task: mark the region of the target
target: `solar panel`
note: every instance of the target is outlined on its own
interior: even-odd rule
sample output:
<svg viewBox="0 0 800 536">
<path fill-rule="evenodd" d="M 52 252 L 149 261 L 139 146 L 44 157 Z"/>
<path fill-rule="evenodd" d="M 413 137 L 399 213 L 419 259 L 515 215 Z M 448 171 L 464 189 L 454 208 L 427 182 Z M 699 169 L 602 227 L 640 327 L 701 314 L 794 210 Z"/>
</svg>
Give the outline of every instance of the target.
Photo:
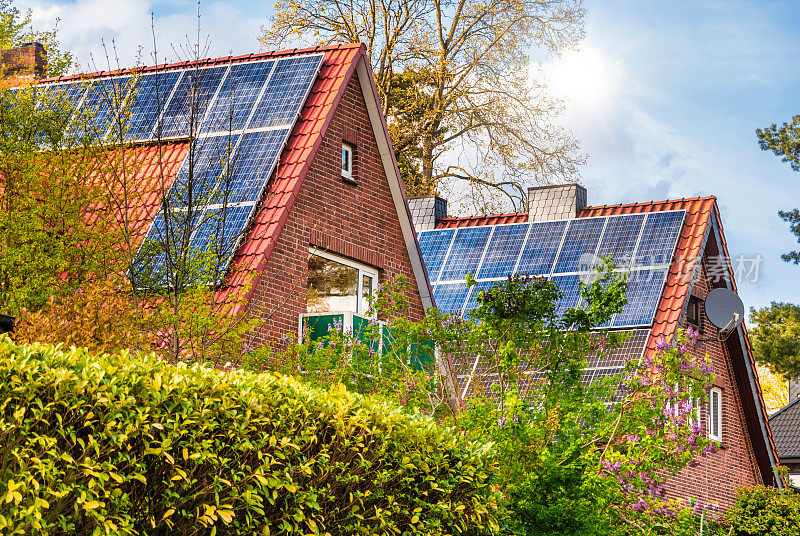
<svg viewBox="0 0 800 536">
<path fill-rule="evenodd" d="M 130 76 L 124 76 L 93 81 L 89 86 L 72 122 L 72 129 L 76 137 L 88 134 L 99 140 L 103 139 L 106 133 L 122 108 L 129 89 Z"/>
<path fill-rule="evenodd" d="M 308 55 L 279 60 L 272 74 L 268 85 L 256 107 L 247 128 L 254 129 L 287 124 L 294 122 L 316 76 L 322 61 L 322 55 Z"/>
<path fill-rule="evenodd" d="M 568 275 L 564 276 L 556 276 L 552 278 L 553 282 L 561 289 L 563 295 L 556 305 L 555 309 L 555 313 L 559 318 L 569 309 L 577 306 L 580 300 L 580 283 L 579 276 L 575 275 Z"/>
<path fill-rule="evenodd" d="M 616 315 L 613 321 L 613 327 L 621 327 L 647 325 L 651 324 L 655 310 L 661 297 L 668 268 L 632 271 L 629 278 L 626 296 L 628 301 L 620 313 Z"/>
<path fill-rule="evenodd" d="M 418 240 L 423 259 L 427 269 L 430 282 L 435 283 L 438 279 L 441 268 L 446 256 L 455 233 L 455 229 L 445 229 L 420 233 Z"/>
<path fill-rule="evenodd" d="M 222 278 L 239 241 L 254 209 L 254 206 L 226 206 L 218 208 L 205 210 L 202 220 L 191 239 L 191 255 L 195 258 L 206 256 L 206 271 L 203 275 L 213 279 L 214 283 L 218 284 Z"/>
<path fill-rule="evenodd" d="M 504 277 L 513 271 L 530 226 L 523 224 L 501 225 L 495 227 L 480 269 L 475 277 L 482 278 L 489 278 Z"/>
<path fill-rule="evenodd" d="M 488 291 L 496 285 L 500 283 L 500 281 L 483 281 L 481 282 L 477 282 L 471 289 L 468 295 L 463 309 L 465 317 L 470 315 L 468 313 L 478 306 L 478 298 L 481 291 Z"/>
<path fill-rule="evenodd" d="M 256 102 L 262 91 L 275 63 L 274 61 L 262 61 L 260 62 L 232 65 L 230 71 L 221 88 L 218 96 L 203 123 L 202 132 L 221 132 L 235 130 L 240 130 L 244 128 Z"/>
<path fill-rule="evenodd" d="M 169 205 L 173 207 L 204 206 L 212 201 L 211 196 L 215 189 L 226 181 L 226 167 L 234 159 L 236 144 L 240 135 L 227 136 L 227 135 L 211 137 L 199 138 L 191 147 L 176 177 L 168 195 Z"/>
<path fill-rule="evenodd" d="M 571 220 L 557 261 L 552 273 L 559 273 L 585 271 L 590 271 L 594 269 L 595 254 L 606 218 L 581 218 Z"/>
<path fill-rule="evenodd" d="M 231 172 L 226 176 L 216 197 L 218 202 L 241 203 L 255 203 L 261 198 L 262 192 L 276 164 L 281 151 L 289 133 L 288 129 L 244 133 L 237 149 L 237 156 L 233 163 Z"/>
<path fill-rule="evenodd" d="M 231 260 L 237 243 L 244 234 L 268 180 L 276 166 L 280 155 L 321 64 L 323 55 L 317 54 L 275 61 L 269 60 L 183 71 L 157 124 L 153 135 L 159 137 L 186 136 L 192 132 L 203 133 L 193 143 L 168 195 L 169 206 L 185 211 L 191 207 L 195 213 L 203 214 L 200 224 L 191 226 L 193 233 L 187 245 L 191 257 L 210 259 L 214 265 L 206 275 L 222 276 Z M 159 241 L 159 227 L 156 221 L 146 236 L 151 241 Z M 146 110 L 140 110 L 141 124 L 153 120 Z M 147 127 L 141 127 L 136 132 L 143 132 Z"/>
<path fill-rule="evenodd" d="M 597 257 L 606 256 L 611 256 L 617 268 L 624 269 L 629 268 L 633 260 L 634 252 L 642 227 L 642 223 L 645 217 L 643 213 L 634 215 L 612 216 L 608 218 L 597 252 Z"/>
<path fill-rule="evenodd" d="M 556 313 L 561 316 L 567 309 L 580 304 L 580 281 L 590 275 L 599 255 L 610 255 L 617 264 L 617 271 L 630 272 L 627 294 L 628 304 L 625 309 L 597 328 L 649 326 L 661 295 L 666 274 L 665 267 L 673 253 L 684 217 L 684 211 L 663 212 L 517 224 L 432 230 L 419 233 L 419 243 L 431 282 L 460 282 L 468 272 L 476 273 L 477 284 L 466 296 L 463 309 L 465 315 L 475 307 L 478 290 L 490 288 L 506 277 L 515 273 L 550 276 L 565 294 L 557 305 Z M 449 308 L 453 299 L 447 290 L 447 302 Z M 641 266 L 642 258 L 648 264 Z"/>
<path fill-rule="evenodd" d="M 562 219 L 561 221 L 539 222 L 530 224 L 530 232 L 520 257 L 516 273 L 532 275 L 550 275 L 557 251 L 561 243 L 568 222 Z"/>
<path fill-rule="evenodd" d="M 668 212 L 657 212 L 647 214 L 641 239 L 635 254 L 634 266 L 652 266 L 665 265 L 671 262 L 673 254 L 684 218 L 684 211 L 672 211 Z"/>
<path fill-rule="evenodd" d="M 466 227 L 458 229 L 452 244 L 449 255 L 440 277 L 440 281 L 452 281 L 463 280 L 468 273 L 476 273 L 492 229 L 491 227 Z"/>
<path fill-rule="evenodd" d="M 164 108 L 181 74 L 181 71 L 160 71 L 158 72 L 145 74 L 136 79 L 131 90 L 133 96 L 130 106 L 130 117 L 125 135 L 127 140 L 151 140 L 153 130 L 160 113 Z"/>
<path fill-rule="evenodd" d="M 216 93 L 228 69 L 228 65 L 184 71 L 163 113 L 154 135 L 156 137 L 187 137 L 192 132 L 197 132 L 205 115 L 208 105 Z"/>
<path fill-rule="evenodd" d="M 447 313 L 461 313 L 469 289 L 464 281 L 460 283 L 441 283 L 435 286 L 434 291 L 434 300 L 437 308 L 441 311 Z"/>
</svg>

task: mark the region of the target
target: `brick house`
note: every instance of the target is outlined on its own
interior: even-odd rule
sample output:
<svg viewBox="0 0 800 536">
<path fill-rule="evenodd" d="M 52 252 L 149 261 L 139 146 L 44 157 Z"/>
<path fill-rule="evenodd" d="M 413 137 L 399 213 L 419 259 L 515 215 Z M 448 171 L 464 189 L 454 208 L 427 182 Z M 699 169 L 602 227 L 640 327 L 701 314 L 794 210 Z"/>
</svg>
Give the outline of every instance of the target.
<svg viewBox="0 0 800 536">
<path fill-rule="evenodd" d="M 557 282 L 565 294 L 556 310 L 578 305 L 580 273 L 590 271 L 599 255 L 611 255 L 618 266 L 630 272 L 626 307 L 603 328 L 629 331 L 630 336 L 623 346 L 604 361 L 590 359 L 584 379 L 618 372 L 626 360 L 654 352 L 659 337 L 671 338 L 679 327 L 693 326 L 700 331 L 700 342 L 692 351 L 711 355 L 716 377 L 710 400 L 701 403 L 700 416 L 707 436 L 719 442 L 719 451 L 700 461 L 699 467 L 685 469 L 668 482 L 667 493 L 676 498 L 693 498 L 727 507 L 732 504 L 738 488 L 758 484 L 782 486 L 775 470 L 778 462 L 746 330 L 743 324 L 722 340 L 717 340 L 718 330 L 706 318 L 703 307 L 706 296 L 714 287 L 736 290 L 716 198 L 710 197 L 593 207 L 587 205 L 585 189 L 575 184 L 529 189 L 529 212 L 470 217 L 447 217 L 446 201 L 431 196 L 409 200 L 437 306 L 452 313 L 465 313 L 475 306 L 475 293 L 514 273 L 543 275 Z M 469 381 L 469 367 L 456 379 L 466 395 Z M 471 291 L 463 283 L 465 273 L 474 274 L 478 282 Z"/>
<path fill-rule="evenodd" d="M 782 465 L 788 467 L 791 483 L 795 488 L 800 488 L 800 398 L 790 398 L 791 402 L 770 416 L 769 420 L 775 443 L 777 454 Z"/>
<path fill-rule="evenodd" d="M 93 105 L 91 119 L 103 139 L 108 139 L 112 127 L 99 122 L 115 113 L 101 92 L 113 90 L 132 108 L 124 132 L 134 187 L 140 201 L 127 208 L 139 242 L 157 233 L 164 220 L 160 213 L 164 188 L 173 193 L 186 175 L 190 152 L 196 151 L 194 175 L 216 180 L 214 162 L 203 152 L 222 143 L 233 148 L 226 165 L 234 186 L 228 207 L 234 229 L 226 271 L 216 293 L 217 301 L 236 300 L 236 314 L 249 313 L 265 320 L 252 336 L 251 346 L 282 341 L 287 334 L 297 333 L 302 315 L 335 311 L 351 317 L 366 312 L 366 297 L 380 285 L 404 275 L 412 287 L 410 318 L 420 320 L 432 300 L 406 200 L 364 45 L 355 44 L 273 52 L 48 79 L 42 78 L 41 46 L 4 52 L 13 73 L 34 71 L 38 90 L 55 91 L 75 107 L 74 115 Z M 209 218 L 216 205 L 210 200 L 201 215 Z M 201 245 L 202 222 L 190 239 Z M 195 150 L 188 136 L 195 126 Z M 226 132 L 217 124 L 229 121 Z M 330 272 L 340 278 L 332 284 Z M 189 115 L 197 118 L 193 128 Z"/>
</svg>

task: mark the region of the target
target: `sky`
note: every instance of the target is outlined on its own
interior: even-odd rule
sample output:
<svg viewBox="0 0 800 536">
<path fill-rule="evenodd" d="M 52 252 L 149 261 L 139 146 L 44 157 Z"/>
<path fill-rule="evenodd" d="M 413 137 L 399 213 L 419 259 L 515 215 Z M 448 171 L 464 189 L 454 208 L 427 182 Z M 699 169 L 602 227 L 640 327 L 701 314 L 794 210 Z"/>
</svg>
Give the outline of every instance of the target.
<svg viewBox="0 0 800 536">
<path fill-rule="evenodd" d="M 548 61 L 553 90 L 567 101 L 562 123 L 574 133 L 589 161 L 580 171 L 591 205 L 716 195 L 720 207 L 725 235 L 734 264 L 744 269 L 737 281 L 745 306 L 763 307 L 774 301 L 800 302 L 800 267 L 781 262 L 779 254 L 800 247 L 776 211 L 800 206 L 800 176 L 773 155 L 759 150 L 754 129 L 786 121 L 800 112 L 800 12 L 791 1 L 695 1 L 587 0 L 586 37 L 578 49 Z M 187 0 L 16 0 L 17 7 L 32 9 L 36 26 L 51 28 L 57 20 L 62 47 L 73 52 L 83 68 L 97 70 L 117 65 L 152 64 L 154 33 L 159 62 L 187 59 L 186 45 L 197 42 L 197 3 Z M 200 23 L 204 55 L 210 57 L 259 51 L 257 39 L 274 3 L 250 1 L 203 2 Z M 156 30 L 151 32 L 151 12 Z"/>
</svg>

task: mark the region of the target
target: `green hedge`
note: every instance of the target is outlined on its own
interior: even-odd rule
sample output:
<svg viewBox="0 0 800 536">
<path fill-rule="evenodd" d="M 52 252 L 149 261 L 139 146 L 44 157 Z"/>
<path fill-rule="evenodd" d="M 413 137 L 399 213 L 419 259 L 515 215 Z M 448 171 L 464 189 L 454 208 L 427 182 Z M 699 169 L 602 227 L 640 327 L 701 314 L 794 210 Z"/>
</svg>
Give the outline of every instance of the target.
<svg viewBox="0 0 800 536">
<path fill-rule="evenodd" d="M 734 504 L 727 512 L 726 519 L 732 526 L 732 534 L 738 536 L 800 536 L 800 496 L 792 490 L 779 490 L 772 488 L 757 486 L 756 487 L 740 489 Z"/>
<path fill-rule="evenodd" d="M 0 335 L 0 534 L 181 534 L 434 534 L 478 533 L 497 524 L 485 446 L 467 442 L 428 419 L 409 417 L 384 401 L 362 398 L 344 391 L 318 392 L 284 376 L 213 371 L 200 366 L 170 366 L 152 357 L 94 356 L 80 350 L 66 351 L 47 346 L 19 346 Z"/>
</svg>

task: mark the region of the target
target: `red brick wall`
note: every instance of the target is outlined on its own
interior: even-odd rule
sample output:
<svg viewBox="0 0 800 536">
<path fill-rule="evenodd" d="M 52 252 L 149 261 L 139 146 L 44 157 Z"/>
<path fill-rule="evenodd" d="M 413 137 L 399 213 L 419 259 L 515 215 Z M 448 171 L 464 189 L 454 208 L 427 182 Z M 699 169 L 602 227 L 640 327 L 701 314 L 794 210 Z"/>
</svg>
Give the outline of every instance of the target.
<svg viewBox="0 0 800 536">
<path fill-rule="evenodd" d="M 712 358 L 715 377 L 714 386 L 722 390 L 722 447 L 717 453 L 698 459 L 700 467 L 686 468 L 668 482 L 667 492 L 670 497 L 681 498 L 696 498 L 707 503 L 715 503 L 724 508 L 731 506 L 739 488 L 762 483 L 742 409 L 739 392 L 737 388 L 729 355 L 724 345 L 720 342 L 710 341 L 698 345 L 694 351 L 698 353 L 707 353 Z M 692 294 L 703 300 L 713 287 L 708 278 L 707 259 L 704 259 L 702 271 L 695 282 Z M 717 337 L 717 330 L 705 317 L 701 307 L 701 338 Z M 708 437 L 708 400 L 701 403 L 701 417 L 705 437 Z"/>
<path fill-rule="evenodd" d="M 44 74 L 46 62 L 46 54 L 43 46 L 38 43 L 28 43 L 18 47 L 0 51 L 0 63 L 3 69 L 3 76 L 14 76 L 13 80 L 17 81 L 27 78 L 42 78 Z"/>
<path fill-rule="evenodd" d="M 411 284 L 411 320 L 421 320 L 424 312 L 399 222 L 359 84 L 354 73 L 335 112 L 319 151 L 312 164 L 299 195 L 252 297 L 249 311 L 261 314 L 266 320 L 254 335 L 254 344 L 279 343 L 287 333 L 297 334 L 299 314 L 306 311 L 307 287 L 307 270 L 309 247 L 314 246 L 379 269 L 380 284 L 392 281 L 402 273 Z M 354 177 L 357 183 L 348 182 L 341 177 L 341 145 L 344 141 L 354 146 Z"/>
</svg>

